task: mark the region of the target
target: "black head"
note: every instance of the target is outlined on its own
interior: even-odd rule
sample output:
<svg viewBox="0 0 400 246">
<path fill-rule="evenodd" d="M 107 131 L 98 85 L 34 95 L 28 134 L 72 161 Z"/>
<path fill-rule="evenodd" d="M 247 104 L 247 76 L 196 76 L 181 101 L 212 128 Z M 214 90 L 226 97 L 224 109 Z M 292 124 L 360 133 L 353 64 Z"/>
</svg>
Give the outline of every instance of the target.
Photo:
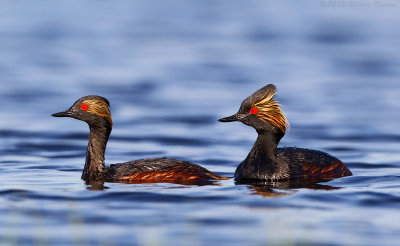
<svg viewBox="0 0 400 246">
<path fill-rule="evenodd" d="M 239 121 L 247 125 L 254 127 L 259 133 L 265 131 L 272 132 L 279 135 L 283 137 L 288 127 L 288 123 L 281 108 L 279 103 L 275 100 L 274 96 L 276 92 L 276 88 L 272 83 L 260 89 L 255 92 L 250 96 L 243 101 L 238 112 L 231 116 L 224 118 L 218 120 L 221 122 L 226 122 Z"/>
<path fill-rule="evenodd" d="M 79 99 L 68 109 L 62 112 L 52 114 L 52 116 L 57 117 L 69 117 L 73 118 L 87 122 L 90 126 L 111 127 L 113 126 L 111 115 L 109 108 L 109 102 L 106 98 L 99 96 L 93 95 L 89 95 L 91 96 L 86 96 Z"/>
</svg>

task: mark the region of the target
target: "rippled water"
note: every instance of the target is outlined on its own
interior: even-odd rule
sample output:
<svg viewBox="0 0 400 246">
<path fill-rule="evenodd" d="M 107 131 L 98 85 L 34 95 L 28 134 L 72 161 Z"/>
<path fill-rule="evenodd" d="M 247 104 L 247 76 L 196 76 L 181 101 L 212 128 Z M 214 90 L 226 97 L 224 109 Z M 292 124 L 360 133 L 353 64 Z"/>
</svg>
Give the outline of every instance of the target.
<svg viewBox="0 0 400 246">
<path fill-rule="evenodd" d="M 399 130 L 400 86 L 399 82 L 400 54 L 400 4 L 395 1 L 381 1 L 382 6 L 372 1 L 80 1 L 9 1 L 0 3 L 0 82 L 0 241 L 2 245 L 269 245 L 397 245 L 400 238 L 400 137 Z M 232 179 L 205 186 L 185 186 L 173 184 L 129 184 L 107 183 L 102 190 L 87 186 L 80 179 L 89 129 L 84 123 L 71 119 L 51 118 L 50 114 L 66 109 L 78 98 L 90 94 L 102 95 L 110 100 L 114 124 L 106 154 L 107 164 L 148 157 L 168 156 L 192 161 L 220 174 L 232 176 L 236 167 L 249 151 L 256 136 L 254 130 L 238 123 L 222 124 L 216 119 L 235 113 L 242 100 L 257 89 L 272 81 L 277 87 L 279 97 L 292 127 L 281 142 L 281 146 L 296 146 L 327 151 L 347 163 L 355 175 L 308 187 L 253 187 L 249 185 L 236 185 Z"/>
</svg>

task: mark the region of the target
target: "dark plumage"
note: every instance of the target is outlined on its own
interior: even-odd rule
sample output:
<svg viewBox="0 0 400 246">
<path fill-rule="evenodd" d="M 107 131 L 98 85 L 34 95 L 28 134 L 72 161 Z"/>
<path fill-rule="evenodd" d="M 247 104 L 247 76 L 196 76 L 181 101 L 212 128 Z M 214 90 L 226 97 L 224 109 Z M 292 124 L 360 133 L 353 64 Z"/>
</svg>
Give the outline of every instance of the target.
<svg viewBox="0 0 400 246">
<path fill-rule="evenodd" d="M 53 114 L 54 117 L 69 117 L 84 121 L 88 123 L 90 131 L 89 140 L 86 155 L 86 159 L 84 169 L 81 178 L 89 183 L 93 181 L 119 182 L 134 183 L 155 183 L 162 182 L 186 184 L 204 184 L 211 183 L 211 180 L 226 179 L 226 178 L 213 173 L 202 167 L 187 161 L 165 158 L 144 159 L 112 165 L 107 168 L 104 162 L 104 155 L 108 139 L 112 129 L 113 124 L 109 108 L 109 101 L 102 97 L 93 95 L 84 97 L 78 100 L 67 110 L 59 113 Z"/>
<path fill-rule="evenodd" d="M 345 164 L 338 159 L 326 153 L 315 150 L 296 148 L 277 148 L 278 143 L 285 133 L 288 126 L 287 120 L 274 97 L 276 90 L 275 85 L 269 84 L 254 93 L 243 101 L 238 112 L 232 116 L 220 119 L 219 121 L 224 122 L 239 121 L 256 129 L 258 137 L 253 147 L 245 160 L 240 163 L 235 172 L 235 177 L 236 181 L 263 180 L 272 181 L 298 179 L 309 180 L 316 179 L 330 179 L 352 175 L 351 171 L 347 168 Z"/>
</svg>

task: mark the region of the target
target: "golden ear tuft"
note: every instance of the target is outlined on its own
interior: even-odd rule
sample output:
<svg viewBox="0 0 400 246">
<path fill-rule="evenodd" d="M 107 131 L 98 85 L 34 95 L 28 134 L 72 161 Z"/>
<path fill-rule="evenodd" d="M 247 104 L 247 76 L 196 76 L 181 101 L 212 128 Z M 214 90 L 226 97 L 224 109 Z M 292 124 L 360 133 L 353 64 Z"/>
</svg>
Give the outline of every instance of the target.
<svg viewBox="0 0 400 246">
<path fill-rule="evenodd" d="M 88 106 L 87 112 L 98 115 L 98 116 L 105 117 L 110 123 L 112 127 L 113 124 L 110 111 L 109 110 L 107 102 L 106 102 L 102 100 L 86 100 L 81 103 L 89 105 Z"/>
<path fill-rule="evenodd" d="M 256 115 L 261 119 L 264 121 L 267 121 L 271 123 L 275 126 L 279 128 L 282 132 L 284 135 L 289 126 L 289 124 L 286 118 L 284 113 L 280 107 L 281 106 L 277 100 L 275 100 L 274 96 L 276 92 L 277 91 L 270 91 L 269 93 L 265 95 L 262 99 L 253 103 L 252 106 L 258 109 L 258 113 Z"/>
</svg>

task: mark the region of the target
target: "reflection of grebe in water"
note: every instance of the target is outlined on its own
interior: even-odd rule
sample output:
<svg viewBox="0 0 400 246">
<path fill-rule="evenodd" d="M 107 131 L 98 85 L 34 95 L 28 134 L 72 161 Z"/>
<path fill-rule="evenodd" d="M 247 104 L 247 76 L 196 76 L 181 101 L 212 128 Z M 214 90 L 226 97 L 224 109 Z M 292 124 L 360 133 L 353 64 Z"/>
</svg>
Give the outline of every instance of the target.
<svg viewBox="0 0 400 246">
<path fill-rule="evenodd" d="M 345 164 L 336 158 L 326 153 L 315 150 L 296 148 L 277 148 L 278 143 L 285 133 L 288 126 L 287 120 L 274 97 L 277 88 L 271 84 L 258 90 L 243 101 L 238 112 L 232 116 L 220 119 L 219 121 L 224 122 L 239 121 L 256 129 L 258 137 L 253 147 L 245 160 L 240 163 L 235 172 L 235 178 L 238 183 L 259 180 L 274 181 L 283 180 L 299 179 L 306 180 L 325 180 L 352 175 L 351 171 L 347 168 Z"/>
<path fill-rule="evenodd" d="M 109 108 L 109 103 L 107 99 L 99 96 L 86 96 L 76 101 L 73 106 L 63 112 L 52 114 L 56 117 L 69 117 L 84 121 L 88 123 L 90 130 L 89 140 L 86 155 L 86 161 L 82 175 L 82 179 L 89 183 L 100 181 L 105 182 L 146 183 L 162 183 L 195 184 L 199 185 L 206 184 L 212 184 L 213 180 L 227 179 L 214 173 L 213 173 L 202 167 L 187 161 L 165 158 L 158 158 L 137 160 L 105 167 L 104 156 L 107 142 L 113 125 Z"/>
<path fill-rule="evenodd" d="M 272 198 L 282 197 L 292 195 L 298 192 L 297 188 L 298 189 L 302 189 L 325 190 L 335 190 L 340 188 L 328 185 L 318 184 L 317 181 L 311 180 L 291 179 L 293 180 L 279 181 L 266 181 L 250 182 L 246 182 L 246 185 L 252 190 L 254 194 L 261 195 L 265 197 Z"/>
</svg>

